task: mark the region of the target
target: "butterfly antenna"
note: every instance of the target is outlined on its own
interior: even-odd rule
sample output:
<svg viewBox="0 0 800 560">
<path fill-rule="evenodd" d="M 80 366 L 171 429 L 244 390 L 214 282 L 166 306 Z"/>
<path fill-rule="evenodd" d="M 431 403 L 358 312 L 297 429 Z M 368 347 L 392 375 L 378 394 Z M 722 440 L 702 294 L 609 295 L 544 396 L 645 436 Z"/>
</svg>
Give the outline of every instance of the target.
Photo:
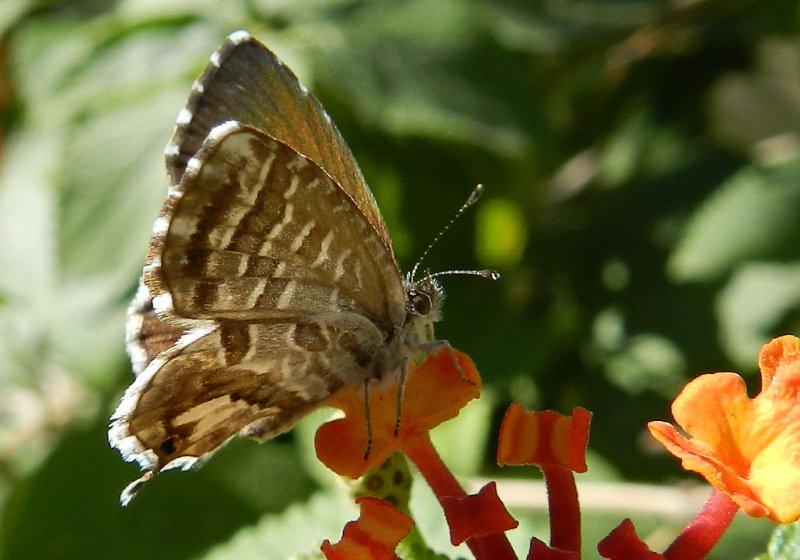
<svg viewBox="0 0 800 560">
<path fill-rule="evenodd" d="M 495 270 L 487 269 L 485 270 L 452 270 L 442 271 L 427 275 L 422 279 L 424 280 L 446 275 L 471 275 L 480 276 L 495 281 L 502 279 L 500 273 Z"/>
<path fill-rule="evenodd" d="M 411 279 L 413 280 L 420 265 L 433 247 L 468 208 L 477 202 L 481 195 L 483 190 L 483 184 L 478 184 L 472 191 L 467 199 L 451 219 L 440 231 L 426 248 L 423 252 L 421 256 L 413 267 L 410 274 Z"/>
</svg>

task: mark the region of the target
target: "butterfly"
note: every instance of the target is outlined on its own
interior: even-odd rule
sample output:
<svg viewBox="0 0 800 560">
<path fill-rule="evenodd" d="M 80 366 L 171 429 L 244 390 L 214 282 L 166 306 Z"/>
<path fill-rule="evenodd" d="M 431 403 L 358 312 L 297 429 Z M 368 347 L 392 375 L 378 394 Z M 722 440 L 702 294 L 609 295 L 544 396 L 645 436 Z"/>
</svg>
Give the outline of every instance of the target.
<svg viewBox="0 0 800 560">
<path fill-rule="evenodd" d="M 414 281 L 419 262 L 410 275 L 402 277 L 388 231 L 363 176 L 346 143 L 319 102 L 272 52 L 243 30 L 228 35 L 193 86 L 186 106 L 180 113 L 164 155 L 171 187 L 153 229 L 140 284 L 128 311 L 126 344 L 136 376 L 110 420 L 109 442 L 126 460 L 137 462 L 146 473 L 121 492 L 123 506 L 156 472 L 176 468 L 187 469 L 207 458 L 236 435 L 265 441 L 287 430 L 344 385 L 360 383 L 389 374 L 403 375 L 410 353 L 436 343 L 432 324 L 440 318 L 443 293 L 434 273 Z M 495 278 L 496 273 L 485 271 L 446 271 L 478 274 Z M 457 215 L 477 198 L 479 187 Z"/>
</svg>

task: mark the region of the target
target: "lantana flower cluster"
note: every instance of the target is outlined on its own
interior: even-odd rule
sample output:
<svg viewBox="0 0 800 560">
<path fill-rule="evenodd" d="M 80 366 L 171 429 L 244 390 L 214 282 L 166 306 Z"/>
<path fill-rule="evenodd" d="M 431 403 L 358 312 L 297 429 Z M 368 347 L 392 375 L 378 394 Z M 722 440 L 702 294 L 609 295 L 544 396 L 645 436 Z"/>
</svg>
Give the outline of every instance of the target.
<svg viewBox="0 0 800 560">
<path fill-rule="evenodd" d="M 783 524 L 800 520 L 800 338 L 785 335 L 766 344 L 760 353 L 761 393 L 750 399 L 741 376 L 727 372 L 703 375 L 690 382 L 674 400 L 671 411 L 678 427 L 659 421 L 649 422 L 650 433 L 682 462 L 683 469 L 701 474 L 713 488 L 705 505 L 663 552 L 652 551 L 638 536 L 631 520 L 626 518 L 596 546 L 601 557 L 611 560 L 701 560 L 714 548 L 739 510 Z M 395 430 L 397 380 L 383 379 L 369 391 L 372 437 L 369 456 L 364 455 L 366 444 L 364 394 L 356 388 L 344 388 L 326 403 L 341 409 L 345 416 L 320 427 L 315 441 L 318 458 L 332 470 L 345 477 L 368 481 L 359 499 L 360 517 L 346 525 L 340 541 L 321 545 L 326 560 L 397 560 L 398 545 L 419 539 L 405 501 L 370 491 L 369 481 L 396 467 L 400 453 L 415 465 L 439 501 L 454 545 L 466 543 L 476 560 L 519 560 L 505 534 L 519 525 L 498 496 L 495 483 L 489 483 L 474 494 L 467 494 L 436 452 L 428 433 L 433 427 L 457 415 L 467 403 L 480 395 L 480 378 L 470 358 L 448 346 L 409 365 L 400 430 Z M 497 455 L 498 465 L 527 465 L 541 469 L 547 489 L 550 525 L 549 544 L 532 537 L 526 560 L 579 560 L 581 556 L 581 512 L 574 474 L 587 472 L 585 456 L 589 438 L 591 412 L 575 407 L 569 416 L 551 411 L 532 412 L 515 402 L 508 408 L 500 428 Z"/>
</svg>

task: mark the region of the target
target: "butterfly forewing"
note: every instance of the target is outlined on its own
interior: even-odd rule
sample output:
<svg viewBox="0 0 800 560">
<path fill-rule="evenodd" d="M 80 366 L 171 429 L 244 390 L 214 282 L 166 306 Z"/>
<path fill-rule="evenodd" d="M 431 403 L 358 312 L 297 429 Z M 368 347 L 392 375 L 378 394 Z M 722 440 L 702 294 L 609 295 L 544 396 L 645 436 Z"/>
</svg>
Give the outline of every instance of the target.
<svg viewBox="0 0 800 560">
<path fill-rule="evenodd" d="M 257 130 L 235 123 L 227 123 L 214 129 L 182 178 L 181 185 L 173 189 L 155 228 L 144 276 L 157 312 L 167 317 L 204 320 L 227 319 L 247 320 L 303 316 L 320 313 L 355 312 L 364 315 L 388 332 L 403 319 L 405 300 L 400 277 L 381 241 L 347 195 L 313 162 L 282 143 Z"/>
<path fill-rule="evenodd" d="M 260 129 L 312 160 L 325 170 L 353 201 L 377 233 L 390 257 L 395 260 L 390 238 L 375 201 L 353 156 L 341 135 L 320 103 L 299 81 L 295 75 L 267 48 L 244 31 L 239 31 L 230 35 L 212 57 L 204 72 L 194 85 L 187 107 L 181 112 L 172 138 L 166 150 L 167 169 L 174 185 L 179 183 L 188 162 L 196 153 L 211 130 L 221 123 L 232 120 Z"/>
</svg>

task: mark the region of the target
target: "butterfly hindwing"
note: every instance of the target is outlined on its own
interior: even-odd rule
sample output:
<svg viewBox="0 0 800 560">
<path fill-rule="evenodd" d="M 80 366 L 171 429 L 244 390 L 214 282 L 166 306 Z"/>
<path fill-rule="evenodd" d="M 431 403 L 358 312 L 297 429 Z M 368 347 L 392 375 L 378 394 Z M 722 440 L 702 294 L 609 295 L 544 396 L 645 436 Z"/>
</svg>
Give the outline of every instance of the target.
<svg viewBox="0 0 800 560">
<path fill-rule="evenodd" d="M 231 34 L 212 56 L 205 70 L 193 87 L 187 106 L 180 114 L 171 140 L 166 149 L 166 165 L 173 184 L 179 183 L 189 161 L 197 152 L 212 129 L 226 121 L 234 120 L 261 130 L 313 161 L 335 180 L 365 216 L 380 239 L 391 259 L 395 259 L 390 238 L 376 203 L 348 146 L 320 103 L 297 78 L 268 48 L 244 31 L 238 31 Z"/>
<path fill-rule="evenodd" d="M 138 376 L 155 357 L 174 346 L 184 333 L 184 329 L 179 326 L 172 325 L 158 319 L 152 304 L 152 298 L 142 278 L 140 278 L 138 289 L 127 311 L 126 330 L 126 350 L 130 359 L 134 375 Z"/>
<path fill-rule="evenodd" d="M 399 273 L 369 224 L 348 196 L 315 163 L 279 141 L 255 129 L 231 121 L 214 129 L 196 156 L 189 163 L 180 185 L 173 187 L 156 224 L 143 276 L 158 314 L 168 319 L 208 320 L 227 319 L 249 320 L 300 316 L 341 311 L 363 314 L 388 332 L 403 320 L 405 300 Z"/>
<path fill-rule="evenodd" d="M 383 343 L 383 335 L 368 319 L 352 313 L 337 313 L 301 319 L 278 319 L 265 322 L 223 321 L 217 325 L 197 328 L 184 336 L 178 344 L 152 361 L 128 390 L 113 417 L 109 435 L 113 446 L 119 448 L 128 460 L 136 460 L 147 471 L 190 466 L 198 459 L 208 456 L 233 436 L 241 432 L 265 439 L 288 429 L 299 419 L 340 387 L 368 374 Z"/>
</svg>

